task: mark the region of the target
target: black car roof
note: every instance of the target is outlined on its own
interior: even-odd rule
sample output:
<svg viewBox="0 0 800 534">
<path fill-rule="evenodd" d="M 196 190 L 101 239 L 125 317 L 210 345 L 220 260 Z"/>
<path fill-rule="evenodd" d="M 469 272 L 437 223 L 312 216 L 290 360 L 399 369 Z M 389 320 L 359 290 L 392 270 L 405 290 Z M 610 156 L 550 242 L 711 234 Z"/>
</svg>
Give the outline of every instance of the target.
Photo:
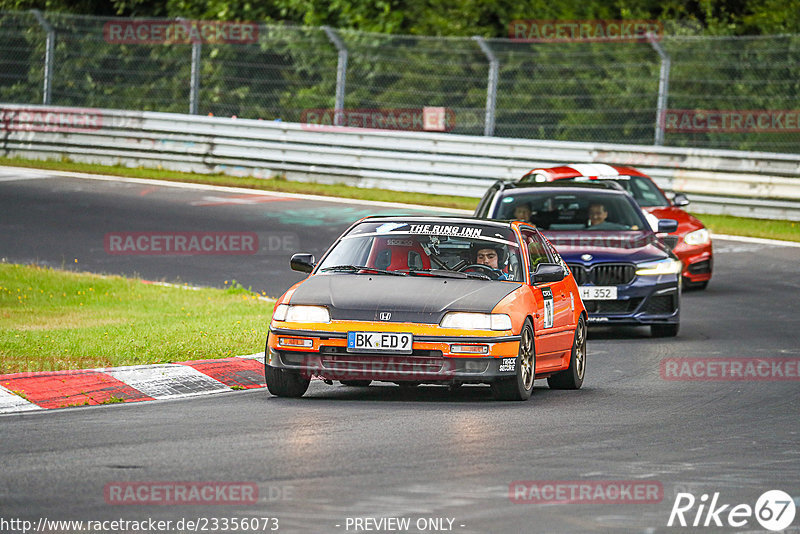
<svg viewBox="0 0 800 534">
<path fill-rule="evenodd" d="M 565 179 L 549 182 L 514 182 L 506 184 L 505 190 L 522 190 L 529 189 L 533 190 L 546 189 L 562 189 L 577 190 L 584 189 L 613 191 L 628 194 L 624 188 L 615 182 L 610 180 L 604 181 L 576 181 Z"/>
<path fill-rule="evenodd" d="M 587 193 L 594 195 L 598 194 L 610 196 L 619 196 L 632 197 L 628 192 L 623 189 L 610 188 L 604 187 L 582 187 L 566 186 L 566 184 L 553 185 L 548 184 L 544 186 L 528 187 L 517 187 L 505 189 L 498 191 L 498 195 L 502 197 L 509 195 L 519 194 L 529 192 L 541 192 L 545 194 L 552 193 L 570 193 L 574 194 Z M 592 185 L 590 184 L 579 184 L 582 185 Z"/>
</svg>

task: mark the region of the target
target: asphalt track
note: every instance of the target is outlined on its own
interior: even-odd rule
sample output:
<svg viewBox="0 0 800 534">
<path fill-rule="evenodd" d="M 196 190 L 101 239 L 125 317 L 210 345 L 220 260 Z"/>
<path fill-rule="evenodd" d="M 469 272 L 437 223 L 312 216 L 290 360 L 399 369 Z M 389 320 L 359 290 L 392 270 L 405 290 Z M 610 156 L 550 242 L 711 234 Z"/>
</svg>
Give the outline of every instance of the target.
<svg viewBox="0 0 800 534">
<path fill-rule="evenodd" d="M 651 340 L 646 329 L 590 330 L 587 379 L 581 391 L 552 391 L 540 380 L 529 403 L 496 403 L 486 387 L 465 387 L 455 392 L 432 386 L 406 391 L 391 385 L 352 389 L 314 381 L 304 399 L 274 399 L 261 389 L 180 400 L 57 410 L 0 416 L 0 528 L 3 520 L 162 520 L 276 517 L 282 532 L 354 532 L 354 518 L 411 518 L 411 529 L 372 532 L 415 532 L 418 518 L 452 518 L 451 532 L 765 532 L 752 516 L 743 527 L 666 527 L 677 493 L 718 495 L 719 503 L 753 505 L 765 490 L 782 489 L 800 506 L 800 382 L 793 380 L 666 380 L 659 369 L 667 358 L 762 358 L 769 361 L 800 358 L 800 332 L 796 303 L 800 290 L 800 248 L 717 240 L 714 278 L 706 291 L 684 293 L 681 332 L 676 339 Z M 131 231 L 253 231 L 266 234 L 294 234 L 298 250 L 320 253 L 343 228 L 362 214 L 395 212 L 399 209 L 304 199 L 259 201 L 239 193 L 67 178 L 48 178 L 46 173 L 15 174 L 0 168 L 0 256 L 11 262 L 36 262 L 100 272 L 138 274 L 148 278 L 220 286 L 231 278 L 275 296 L 298 277 L 288 270 L 288 250 L 264 250 L 249 256 L 139 256 L 106 254 L 105 233 Z M 105 485 L 128 482 L 219 481 L 253 483 L 259 487 L 257 503 L 230 505 L 119 505 L 106 502 Z M 510 484 L 519 481 L 649 481 L 664 488 L 659 500 L 650 503 L 518 503 L 509 498 Z M 800 513 L 787 531 L 800 532 Z M 685 514 L 691 525 L 698 506 Z"/>
</svg>

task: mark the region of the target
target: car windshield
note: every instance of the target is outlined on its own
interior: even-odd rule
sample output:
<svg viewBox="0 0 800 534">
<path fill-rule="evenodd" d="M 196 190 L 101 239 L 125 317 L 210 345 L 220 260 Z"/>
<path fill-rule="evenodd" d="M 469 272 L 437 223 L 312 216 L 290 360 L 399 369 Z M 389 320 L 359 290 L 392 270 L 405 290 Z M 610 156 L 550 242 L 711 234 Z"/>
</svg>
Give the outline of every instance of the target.
<svg viewBox="0 0 800 534">
<path fill-rule="evenodd" d="M 671 205 L 669 201 L 650 179 L 639 176 L 631 176 L 615 180 L 631 194 L 640 206 L 645 207 L 667 207 Z"/>
<path fill-rule="evenodd" d="M 518 219 L 520 213 L 530 213 L 527 219 L 541 229 L 548 230 L 638 230 L 649 229 L 649 225 L 638 207 L 633 204 L 626 195 L 602 193 L 596 191 L 552 190 L 515 192 L 502 198 L 497 219 Z"/>
<path fill-rule="evenodd" d="M 318 272 L 379 274 L 385 272 L 425 276 L 468 277 L 489 280 L 523 281 L 523 276 L 518 244 L 512 229 L 481 224 L 477 222 L 412 222 L 392 221 L 388 222 L 365 222 L 358 225 L 342 238 L 326 256 L 319 267 Z"/>
</svg>

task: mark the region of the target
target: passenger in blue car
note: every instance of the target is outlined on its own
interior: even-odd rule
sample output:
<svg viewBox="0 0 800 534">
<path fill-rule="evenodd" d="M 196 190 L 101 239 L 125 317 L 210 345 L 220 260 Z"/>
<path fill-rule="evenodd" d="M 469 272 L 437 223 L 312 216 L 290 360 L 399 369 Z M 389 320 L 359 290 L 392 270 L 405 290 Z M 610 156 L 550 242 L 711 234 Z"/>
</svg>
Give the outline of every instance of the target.
<svg viewBox="0 0 800 534">
<path fill-rule="evenodd" d="M 522 221 L 526 222 L 530 222 L 531 220 L 532 211 L 530 205 L 527 203 L 522 203 L 515 206 L 513 214 L 513 219 Z"/>
</svg>

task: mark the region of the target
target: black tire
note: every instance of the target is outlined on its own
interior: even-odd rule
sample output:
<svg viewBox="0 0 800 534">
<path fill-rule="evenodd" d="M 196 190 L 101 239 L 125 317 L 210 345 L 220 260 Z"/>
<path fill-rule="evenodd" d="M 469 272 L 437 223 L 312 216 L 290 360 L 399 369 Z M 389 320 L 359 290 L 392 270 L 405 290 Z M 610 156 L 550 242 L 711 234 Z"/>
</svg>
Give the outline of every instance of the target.
<svg viewBox="0 0 800 534">
<path fill-rule="evenodd" d="M 575 332 L 571 354 L 569 367 L 565 370 L 548 377 L 548 386 L 552 389 L 580 389 L 584 381 L 586 362 L 586 323 L 584 317 L 581 316 Z"/>
<path fill-rule="evenodd" d="M 265 377 L 267 388 L 272 395 L 282 397 L 299 398 L 307 391 L 311 379 L 303 377 L 300 373 L 270 366 L 265 363 Z"/>
<path fill-rule="evenodd" d="M 366 387 L 371 384 L 372 380 L 340 380 L 341 384 L 351 387 Z"/>
<path fill-rule="evenodd" d="M 650 326 L 651 330 L 651 337 L 674 337 L 678 335 L 679 329 L 679 322 L 674 324 L 654 324 Z"/>
<path fill-rule="evenodd" d="M 516 376 L 499 379 L 491 383 L 492 394 L 496 400 L 511 401 L 519 401 L 528 400 L 532 393 L 535 376 L 535 350 L 533 328 L 529 317 L 523 325 L 520 335 L 520 345 L 516 361 Z"/>
</svg>

